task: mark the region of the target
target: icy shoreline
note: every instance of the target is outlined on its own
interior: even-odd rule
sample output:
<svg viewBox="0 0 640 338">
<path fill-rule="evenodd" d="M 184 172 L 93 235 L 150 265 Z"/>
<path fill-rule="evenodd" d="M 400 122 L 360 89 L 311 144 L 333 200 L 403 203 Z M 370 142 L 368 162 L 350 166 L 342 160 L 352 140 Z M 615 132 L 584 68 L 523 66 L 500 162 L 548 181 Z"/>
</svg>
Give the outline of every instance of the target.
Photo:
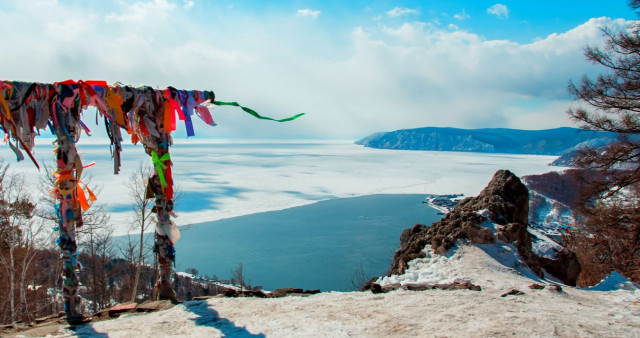
<svg viewBox="0 0 640 338">
<path fill-rule="evenodd" d="M 118 319 L 85 325 L 73 331 L 61 327 L 57 334 L 64 337 L 108 335 L 112 337 L 156 337 L 159 332 L 168 336 L 204 336 L 211 337 L 234 336 L 258 337 L 273 336 L 283 337 L 408 336 L 501 336 L 512 335 L 537 336 L 605 336 L 634 337 L 640 330 L 639 292 L 626 290 L 610 291 L 591 291 L 563 286 L 561 293 L 549 288 L 538 290 L 529 287 L 534 281 L 502 265 L 477 246 L 462 246 L 457 254 L 447 259 L 448 272 L 482 286 L 482 291 L 459 290 L 395 291 L 384 294 L 374 294 L 370 292 L 332 292 L 303 297 L 267 298 L 215 298 L 184 303 L 169 310 L 143 315 L 124 315 Z M 506 292 L 515 289 L 523 291 L 524 295 L 500 297 Z"/>
<path fill-rule="evenodd" d="M 440 211 L 440 212 L 445 214 L 452 210 L 458 202 L 464 198 L 464 194 L 453 194 L 439 195 L 427 194 L 424 203 L 426 203 L 431 207 Z"/>
</svg>

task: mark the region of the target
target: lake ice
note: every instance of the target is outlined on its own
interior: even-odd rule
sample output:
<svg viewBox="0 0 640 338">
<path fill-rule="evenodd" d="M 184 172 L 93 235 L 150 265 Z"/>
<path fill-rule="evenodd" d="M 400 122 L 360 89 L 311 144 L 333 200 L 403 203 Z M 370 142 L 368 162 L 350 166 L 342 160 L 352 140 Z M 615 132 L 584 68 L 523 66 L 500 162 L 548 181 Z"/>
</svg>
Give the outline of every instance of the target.
<svg viewBox="0 0 640 338">
<path fill-rule="evenodd" d="M 479 193 L 497 169 L 508 169 L 520 176 L 560 169 L 546 165 L 557 157 L 547 156 L 452 152 L 410 151 L 373 149 L 355 145 L 350 141 L 218 141 L 191 139 L 177 140 L 171 151 L 174 180 L 184 195 L 176 204 L 179 217 L 174 220 L 179 225 L 199 223 L 267 211 L 278 210 L 329 199 L 379 194 L 435 194 L 458 193 L 473 195 Z M 108 143 L 84 138 L 77 145 L 85 163 L 94 162 L 98 165 L 86 169 L 84 174 L 92 176 L 91 187 L 102 186 L 97 203 L 103 204 L 112 214 L 111 221 L 117 234 L 127 233 L 131 213 L 131 204 L 126 181 L 141 162 L 151 162 L 140 145 L 124 145 L 121 174 L 114 176 Z M 27 172 L 35 196 L 39 194 L 36 188 L 38 171 L 30 161 L 15 163 L 15 157 L 8 147 L 0 147 L 0 156 L 15 170 Z M 38 160 L 52 164 L 53 148 L 48 139 L 40 138 L 34 154 Z"/>
<path fill-rule="evenodd" d="M 360 204 L 358 217 L 371 217 L 373 223 L 380 225 L 380 204 L 365 202 L 361 199 L 336 200 L 350 197 L 376 195 L 379 203 L 380 194 L 395 195 L 397 206 L 409 203 L 405 198 L 413 194 L 412 200 L 422 200 L 425 194 L 463 193 L 468 196 L 479 194 L 497 169 L 508 169 L 520 176 L 562 169 L 548 166 L 555 156 L 389 150 L 365 148 L 348 141 L 205 141 L 197 140 L 178 140 L 171 150 L 174 180 L 183 196 L 176 204 L 178 216 L 175 220 L 178 225 L 200 224 L 183 233 L 184 238 L 177 245 L 178 272 L 190 267 L 226 279 L 231 268 L 244 260 L 245 273 L 257 284 L 345 290 L 351 274 L 362 261 L 367 273 L 384 273 L 395 248 L 401 231 L 417 222 L 430 223 L 438 218 L 433 210 L 422 220 L 406 220 L 406 224 L 396 224 L 391 232 L 379 231 L 376 240 L 369 232 L 354 239 L 359 245 L 340 243 L 355 250 L 377 250 L 373 243 L 382 237 L 387 243 L 374 262 L 352 253 L 346 255 L 348 264 L 325 272 L 328 281 L 341 275 L 339 284 L 314 284 L 290 275 L 286 285 L 270 278 L 269 266 L 261 266 L 253 257 L 237 255 L 243 251 L 257 251 L 260 246 L 256 238 L 240 243 L 239 229 L 217 230 L 218 234 L 227 234 L 236 251 L 209 250 L 199 242 L 200 251 L 184 249 L 191 245 L 189 238 L 201 233 L 206 226 L 237 227 L 252 219 L 236 217 L 255 214 L 258 221 L 249 222 L 246 236 L 256 233 L 270 233 L 281 231 L 286 227 L 278 228 L 277 218 L 290 217 L 301 210 L 327 210 L 327 205 L 340 209 L 347 203 Z M 98 201 L 110 212 L 115 235 L 126 234 L 131 217 L 131 204 L 126 181 L 142 161 L 151 162 L 141 146 L 125 145 L 122 154 L 122 169 L 120 175 L 114 175 L 108 144 L 97 142 L 80 143 L 78 147 L 85 163 L 96 162 L 96 166 L 87 169 L 86 174 L 92 176 L 91 187 L 102 186 Z M 9 148 L 1 148 L 0 154 L 14 171 L 26 172 L 33 194 L 37 196 L 37 168 L 27 160 L 17 164 Z M 52 146 L 40 139 L 35 152 L 38 161 L 52 163 Z M 310 215 L 297 223 L 308 227 L 299 231 L 307 232 L 327 217 Z M 306 256 L 309 264 L 337 253 L 315 248 L 316 257 Z M 325 239 L 324 246 L 347 233 L 347 227 L 327 228 L 336 238 Z M 321 203 L 308 209 L 290 209 L 275 214 L 266 212 L 286 209 L 334 199 L 338 204 Z M 224 261 L 224 265 L 217 265 L 217 270 L 207 265 L 207 260 Z M 269 246 L 260 255 L 272 255 L 277 252 Z M 340 215 L 330 216 L 335 223 L 340 221 Z M 286 269 L 301 265 L 294 260 Z M 367 226 L 360 218 L 358 226 Z M 301 255 L 290 251 L 289 256 Z M 386 210 L 391 215 L 398 211 Z M 231 219 L 225 222 L 213 222 L 225 219 Z"/>
</svg>

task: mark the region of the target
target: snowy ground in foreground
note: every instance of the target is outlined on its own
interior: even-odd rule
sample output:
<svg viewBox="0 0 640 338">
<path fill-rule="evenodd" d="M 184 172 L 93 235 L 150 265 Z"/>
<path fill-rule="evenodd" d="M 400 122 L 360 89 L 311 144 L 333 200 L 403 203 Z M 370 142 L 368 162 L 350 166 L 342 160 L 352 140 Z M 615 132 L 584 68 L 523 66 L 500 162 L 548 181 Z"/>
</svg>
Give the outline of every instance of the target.
<svg viewBox="0 0 640 338">
<path fill-rule="evenodd" d="M 205 142 L 201 140 L 181 140 L 171 150 L 174 180 L 183 192 L 183 198 L 176 203 L 179 217 L 175 219 L 178 226 L 303 205 L 322 200 L 376 194 L 437 194 L 460 193 L 470 196 L 481 192 L 497 169 L 508 169 L 520 176 L 562 169 L 546 165 L 557 157 L 549 156 L 517 155 L 478 153 L 416 151 L 373 149 L 355 145 L 351 141 L 249 142 Z M 79 152 L 83 155 L 85 163 L 95 161 L 97 165 L 87 169 L 85 173 L 92 176 L 92 186 L 102 185 L 98 203 L 103 203 L 112 214 L 111 222 L 115 228 L 115 235 L 127 232 L 131 213 L 131 204 L 127 183 L 129 176 L 141 161 L 151 162 L 140 146 L 124 145 L 122 168 L 120 175 L 114 175 L 108 144 L 92 144 L 88 138 L 78 145 Z M 15 170 L 28 173 L 27 180 L 34 185 L 34 196 L 39 194 L 36 188 L 38 171 L 28 159 L 18 164 L 8 147 L 0 147 L 0 155 Z M 36 148 L 35 156 L 40 161 L 51 163 L 53 146 L 42 140 Z"/>
<path fill-rule="evenodd" d="M 217 298 L 206 301 L 192 301 L 158 313 L 139 315 L 127 315 L 115 320 L 100 322 L 82 327 L 75 333 L 66 329 L 59 331 L 62 336 L 80 335 L 84 336 L 135 337 L 183 336 L 202 337 L 236 336 L 245 337 L 319 337 L 452 336 L 498 336 L 515 334 L 530 336 L 637 336 L 640 331 L 640 290 L 592 291 L 563 286 L 563 293 L 548 290 L 532 290 L 527 286 L 540 281 L 525 277 L 516 262 L 504 259 L 514 255 L 506 247 L 461 245 L 452 254 L 440 257 L 441 261 L 424 264 L 423 269 L 438 269 L 442 275 L 429 281 L 444 280 L 453 276 L 482 286 L 482 292 L 465 290 L 451 291 L 436 290 L 412 292 L 400 290 L 377 295 L 368 292 L 324 293 L 308 297 L 290 297 L 275 299 L 237 298 Z M 523 291 L 527 295 L 499 297 L 512 289 Z"/>
</svg>

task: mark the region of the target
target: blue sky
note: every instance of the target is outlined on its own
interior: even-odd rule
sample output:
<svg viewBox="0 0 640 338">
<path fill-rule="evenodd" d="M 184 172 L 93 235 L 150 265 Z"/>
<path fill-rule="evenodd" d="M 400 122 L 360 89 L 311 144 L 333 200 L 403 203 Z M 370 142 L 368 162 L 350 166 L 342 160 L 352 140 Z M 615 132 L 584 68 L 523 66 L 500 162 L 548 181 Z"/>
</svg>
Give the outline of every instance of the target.
<svg viewBox="0 0 640 338">
<path fill-rule="evenodd" d="M 280 16 L 295 12 L 299 9 L 310 9 L 318 12 L 316 24 L 329 31 L 334 30 L 349 29 L 355 25 L 365 25 L 385 21 L 401 22 L 408 20 L 431 22 L 438 21 L 444 25 L 454 24 L 463 29 L 475 32 L 489 39 L 508 39 L 522 43 L 557 32 L 567 31 L 587 21 L 591 18 L 605 16 L 613 18 L 637 19 L 635 13 L 629 8 L 624 0 L 614 1 L 580 1 L 570 0 L 551 1 L 547 0 L 537 1 L 519 1 L 441 0 L 419 1 L 244 1 L 214 1 L 198 3 L 204 11 L 200 14 L 219 12 L 223 15 L 235 15 L 242 13 L 255 17 L 268 16 Z M 501 3 L 508 10 L 504 16 L 500 11 L 488 14 L 488 9 Z M 386 14 L 395 8 L 404 9 L 406 13 L 392 17 Z"/>
<path fill-rule="evenodd" d="M 596 74 L 602 71 L 584 61 L 583 47 L 602 43 L 601 28 L 624 29 L 637 17 L 624 0 L 596 1 L 260 1 L 141 0 L 137 1 L 69 1 L 41 0 L 17 1 L 0 1 L 0 29 L 6 32 L 0 55 L 1 79 L 50 82 L 68 79 L 100 79 L 134 85 L 214 90 L 220 100 L 235 100 L 269 116 L 282 117 L 305 111 L 307 116 L 295 122 L 280 124 L 256 120 L 233 108 L 217 108 L 212 112 L 219 126 L 214 128 L 201 124 L 196 125 L 196 138 L 359 138 L 373 132 L 427 126 L 446 126 L 466 128 L 503 127 L 527 129 L 539 129 L 570 125 L 565 112 L 572 103 L 565 89 L 569 80 L 579 80 L 583 74 Z M 178 131 L 175 137 L 185 137 L 184 131 Z"/>
</svg>

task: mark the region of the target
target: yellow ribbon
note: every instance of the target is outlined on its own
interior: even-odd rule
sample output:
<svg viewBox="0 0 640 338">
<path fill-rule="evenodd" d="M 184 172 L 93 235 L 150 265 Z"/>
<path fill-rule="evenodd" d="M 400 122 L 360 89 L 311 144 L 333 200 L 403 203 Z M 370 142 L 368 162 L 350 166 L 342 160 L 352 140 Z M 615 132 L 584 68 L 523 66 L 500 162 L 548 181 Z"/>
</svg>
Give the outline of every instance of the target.
<svg viewBox="0 0 640 338">
<path fill-rule="evenodd" d="M 121 126 L 125 126 L 124 112 L 122 111 L 123 99 L 121 93 L 117 91 L 111 87 L 109 87 L 106 93 L 106 102 L 108 107 L 114 111 L 115 117 L 115 121 Z"/>
<path fill-rule="evenodd" d="M 5 115 L 6 119 L 10 121 L 12 116 L 11 117 L 11 112 L 9 107 L 4 97 L 4 91 L 3 91 L 1 92 L 0 93 L 0 103 L 2 107 L 5 111 L 6 112 Z M 4 132 L 9 133 L 8 129 Z M 10 88 L 13 89 L 13 87 Z M 8 96 L 11 97 L 11 96 L 12 95 Z"/>
</svg>

